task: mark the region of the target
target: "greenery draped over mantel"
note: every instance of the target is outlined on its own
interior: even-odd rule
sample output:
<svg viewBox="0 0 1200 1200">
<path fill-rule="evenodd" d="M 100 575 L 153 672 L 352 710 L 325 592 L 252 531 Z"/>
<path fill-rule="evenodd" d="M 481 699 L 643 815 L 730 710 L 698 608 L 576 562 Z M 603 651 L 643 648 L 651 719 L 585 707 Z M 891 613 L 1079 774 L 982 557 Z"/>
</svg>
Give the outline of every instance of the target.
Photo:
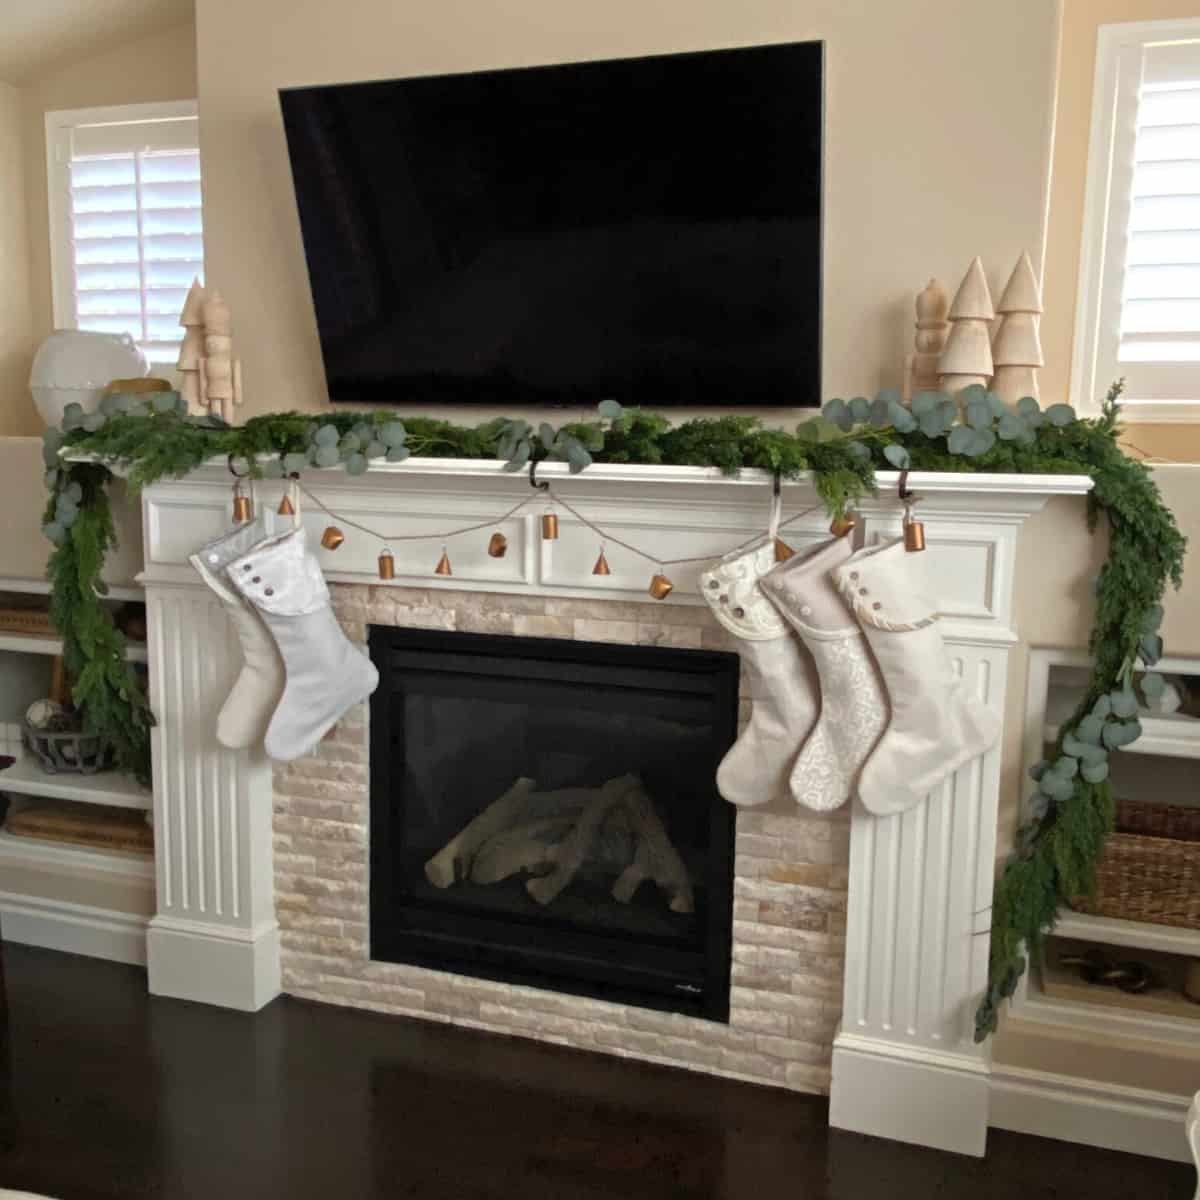
<svg viewBox="0 0 1200 1200">
<path fill-rule="evenodd" d="M 831 514 L 839 516 L 875 489 L 875 469 L 1086 474 L 1095 482 L 1088 499 L 1088 527 L 1106 526 L 1110 553 L 1095 582 L 1095 616 L 1089 644 L 1094 662 L 1089 687 L 1047 760 L 1032 769 L 1036 787 L 1012 855 L 996 881 L 988 987 L 975 1018 L 977 1040 L 995 1030 L 1001 999 L 1011 995 L 1063 903 L 1094 890 L 1095 866 L 1114 817 L 1107 754 L 1140 735 L 1135 680 L 1145 696 L 1162 688 L 1154 667 L 1163 652 L 1158 632 L 1165 589 L 1181 583 L 1185 543 L 1146 466 L 1125 454 L 1119 444 L 1119 383 L 1106 396 L 1098 419 L 1079 419 L 1066 404 L 1044 410 L 1028 397 L 1012 412 L 984 388 L 968 388 L 957 397 L 922 392 L 906 407 L 895 392 L 828 402 L 820 415 L 784 432 L 739 415 L 689 420 L 672 427 L 663 417 L 604 401 L 597 420 L 555 427 L 504 418 L 470 428 L 424 417 L 399 419 L 395 412 L 263 415 L 234 428 L 211 416 L 190 417 L 176 393 L 108 396 L 97 413 L 69 406 L 62 427 L 45 433 L 47 504 L 43 529 L 55 546 L 49 562 L 52 619 L 63 637 L 66 666 L 87 730 L 111 740 L 120 766 L 149 781 L 151 711 L 104 604 L 100 571 L 115 538 L 107 492 L 112 468 L 120 471 L 134 490 L 160 479 L 184 475 L 212 458 L 231 458 L 254 477 L 280 477 L 335 466 L 360 475 L 375 461 L 403 462 L 409 455 L 504 459 L 513 472 L 545 459 L 565 461 L 575 473 L 594 462 L 710 466 L 731 474 L 759 467 L 789 480 L 811 471 L 814 487 Z"/>
</svg>

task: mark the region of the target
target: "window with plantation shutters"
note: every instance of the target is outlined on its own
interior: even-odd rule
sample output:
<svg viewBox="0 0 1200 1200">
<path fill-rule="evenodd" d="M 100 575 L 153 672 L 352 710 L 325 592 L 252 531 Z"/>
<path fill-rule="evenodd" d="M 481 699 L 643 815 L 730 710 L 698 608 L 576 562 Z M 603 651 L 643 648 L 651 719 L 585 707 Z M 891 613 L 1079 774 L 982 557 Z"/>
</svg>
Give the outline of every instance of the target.
<svg viewBox="0 0 1200 1200">
<path fill-rule="evenodd" d="M 204 276 L 200 170 L 195 103 L 179 102 L 47 113 L 47 134 L 55 326 L 131 335 L 153 364 L 174 364 L 183 332 L 177 321 L 192 278 Z"/>
<path fill-rule="evenodd" d="M 1072 385 L 1074 404 L 1087 412 L 1115 378 L 1126 378 L 1126 419 L 1159 421 L 1200 420 L 1200 19 L 1103 26 L 1099 34 Z"/>
</svg>

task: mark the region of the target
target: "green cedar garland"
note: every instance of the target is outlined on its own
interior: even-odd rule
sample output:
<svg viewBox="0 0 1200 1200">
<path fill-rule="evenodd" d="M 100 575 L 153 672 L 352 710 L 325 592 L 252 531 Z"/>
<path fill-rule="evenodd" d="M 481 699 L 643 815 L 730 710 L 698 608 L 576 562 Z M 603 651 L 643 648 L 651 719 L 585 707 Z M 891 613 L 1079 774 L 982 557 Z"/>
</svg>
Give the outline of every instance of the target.
<svg viewBox="0 0 1200 1200">
<path fill-rule="evenodd" d="M 1165 589 L 1181 583 L 1185 543 L 1147 468 L 1118 446 L 1120 383 L 1111 388 L 1098 419 L 1080 421 L 1066 404 L 1043 411 L 1028 398 L 1012 413 L 982 388 L 968 389 L 955 401 L 939 393 L 922 393 L 906 409 L 893 391 L 831 403 L 793 432 L 765 428 L 756 418 L 735 415 L 691 420 L 672 427 L 663 417 L 604 402 L 598 420 L 555 427 L 502 418 L 469 428 L 422 416 L 400 420 L 395 413 L 267 414 L 233 428 L 212 417 L 189 418 L 177 396 L 107 397 L 98 415 L 69 407 L 62 429 L 46 431 L 48 505 L 43 528 L 56 547 L 50 558 L 51 615 L 64 640 L 64 659 L 87 730 L 111 741 L 120 766 L 149 782 L 152 713 L 101 598 L 100 570 L 114 537 L 107 495 L 111 466 L 120 468 L 134 491 L 159 479 L 182 476 L 213 458 L 234 458 L 256 477 L 275 477 L 338 464 L 354 475 L 369 469 L 370 460 L 404 461 L 408 456 L 504 458 L 510 471 L 547 458 L 567 462 L 574 473 L 598 462 L 710 466 L 732 475 L 745 468 L 762 468 L 789 480 L 810 471 L 814 487 L 831 514 L 840 515 L 875 488 L 875 469 L 1089 474 L 1095 483 L 1088 502 L 1089 525 L 1108 524 L 1109 557 L 1096 582 L 1096 614 L 1090 642 L 1094 665 L 1086 696 L 1064 727 L 1051 758 L 1031 771 L 1038 785 L 1013 855 L 996 882 L 988 986 L 975 1019 L 978 1041 L 996 1029 L 998 1010 L 1055 922 L 1060 905 L 1094 890 L 1095 865 L 1114 818 L 1106 755 L 1139 734 L 1133 672 L 1154 666 L 1163 651 L 1158 631 Z M 1162 686 L 1159 676 L 1146 670 L 1140 681 L 1144 693 Z M 65 461 L 61 451 L 93 456 L 94 461 Z"/>
</svg>

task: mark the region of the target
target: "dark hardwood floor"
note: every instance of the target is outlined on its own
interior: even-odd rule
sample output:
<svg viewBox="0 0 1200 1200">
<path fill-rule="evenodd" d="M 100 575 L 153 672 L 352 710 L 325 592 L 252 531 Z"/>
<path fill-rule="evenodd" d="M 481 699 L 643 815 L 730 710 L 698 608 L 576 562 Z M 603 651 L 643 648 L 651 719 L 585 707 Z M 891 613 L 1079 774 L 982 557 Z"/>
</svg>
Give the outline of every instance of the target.
<svg viewBox="0 0 1200 1200">
<path fill-rule="evenodd" d="M 0 1187 L 35 1190 L 65 1200 L 240 1200 L 355 1200 L 370 1197 L 550 1200 L 706 1198 L 861 1200 L 890 1197 L 1026 1200 L 1085 1197 L 1089 1200 L 1190 1200 L 1194 1183 L 1189 1167 L 994 1131 L 987 1160 L 977 1161 L 828 1130 L 824 1100 L 525 1042 L 284 999 L 255 1016 L 148 997 L 140 970 L 11 945 L 4 947 L 9 1034 L 0 1067 Z"/>
</svg>

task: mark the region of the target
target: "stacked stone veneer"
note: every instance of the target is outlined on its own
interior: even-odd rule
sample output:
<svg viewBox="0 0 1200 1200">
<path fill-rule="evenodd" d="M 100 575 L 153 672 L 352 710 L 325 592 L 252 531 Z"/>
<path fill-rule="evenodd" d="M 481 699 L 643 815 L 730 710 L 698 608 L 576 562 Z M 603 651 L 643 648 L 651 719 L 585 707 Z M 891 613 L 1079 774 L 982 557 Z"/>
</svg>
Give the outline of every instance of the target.
<svg viewBox="0 0 1200 1200">
<path fill-rule="evenodd" d="M 281 934 L 284 989 L 293 995 L 531 1038 L 808 1091 L 827 1091 L 833 1032 L 841 1012 L 849 825 L 844 815 L 821 816 L 798 809 L 743 810 L 738 813 L 735 868 L 731 1011 L 729 1025 L 526 987 L 490 982 L 423 968 L 374 962 L 369 960 L 369 789 L 368 708 L 364 703 L 349 714 L 310 757 L 276 768 L 274 812 L 276 901 Z M 735 649 L 704 607 L 358 585 L 334 585 L 334 607 L 349 637 L 363 643 L 370 624 L 692 648 Z M 743 719 L 749 703 L 743 678 Z"/>
</svg>

